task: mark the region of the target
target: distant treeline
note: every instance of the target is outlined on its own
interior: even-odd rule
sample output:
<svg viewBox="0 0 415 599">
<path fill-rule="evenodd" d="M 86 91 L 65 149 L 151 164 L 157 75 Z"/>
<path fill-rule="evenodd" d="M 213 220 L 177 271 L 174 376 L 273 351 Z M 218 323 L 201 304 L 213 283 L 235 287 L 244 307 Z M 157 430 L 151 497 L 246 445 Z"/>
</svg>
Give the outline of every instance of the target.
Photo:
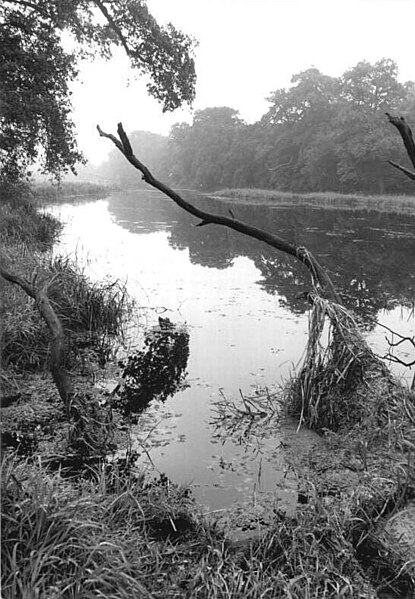
<svg viewBox="0 0 415 599">
<path fill-rule="evenodd" d="M 414 184 L 386 163 L 387 159 L 406 164 L 407 160 L 399 135 L 385 117 L 385 112 L 406 116 L 410 124 L 415 125 L 415 82 L 400 83 L 397 79 L 398 71 L 396 63 L 389 59 L 383 59 L 373 64 L 363 61 L 337 78 L 324 75 L 314 67 L 293 76 L 291 88 L 276 90 L 268 99 L 271 107 L 261 120 L 253 124 L 246 124 L 235 109 L 227 107 L 211 107 L 196 112 L 192 124 L 180 123 L 172 127 L 169 138 L 139 130 L 131 134 L 132 145 L 137 155 L 153 172 L 156 177 L 176 186 L 209 190 L 235 187 L 273 189 L 301 192 L 330 190 L 345 193 L 414 193 Z M 139 176 L 118 152 L 113 150 L 108 160 L 101 168 L 102 175 L 122 185 L 139 186 Z"/>
</svg>

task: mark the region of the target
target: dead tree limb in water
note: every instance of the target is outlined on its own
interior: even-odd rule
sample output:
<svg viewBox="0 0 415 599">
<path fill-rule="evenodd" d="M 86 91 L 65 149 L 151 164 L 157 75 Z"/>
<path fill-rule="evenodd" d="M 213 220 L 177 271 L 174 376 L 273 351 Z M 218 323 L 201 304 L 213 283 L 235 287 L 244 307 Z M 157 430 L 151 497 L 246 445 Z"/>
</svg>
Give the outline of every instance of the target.
<svg viewBox="0 0 415 599">
<path fill-rule="evenodd" d="M 215 224 L 225 226 L 241 233 L 259 240 L 274 248 L 292 256 L 302 262 L 310 272 L 315 292 L 320 296 L 340 304 L 340 299 L 329 276 L 311 253 L 305 247 L 296 245 L 270 233 L 236 219 L 210 213 L 196 207 L 166 185 L 155 178 L 150 171 L 134 154 L 130 142 L 120 122 L 117 128 L 119 139 L 114 135 L 105 132 L 97 125 L 100 136 L 110 139 L 130 163 L 141 172 L 143 180 L 169 197 L 180 207 L 200 220 L 197 226 L 204 226 L 210 224 Z"/>
<path fill-rule="evenodd" d="M 0 276 L 7 281 L 17 285 L 26 292 L 28 296 L 34 299 L 41 315 L 46 323 L 52 336 L 50 344 L 51 357 L 50 366 L 52 376 L 66 410 L 67 417 L 69 418 L 71 410 L 71 406 L 74 395 L 74 389 L 70 376 L 64 367 L 65 347 L 66 347 L 64 331 L 60 320 L 52 306 L 48 296 L 48 290 L 54 281 L 56 277 L 53 277 L 45 283 L 41 284 L 37 283 L 37 273 L 34 274 L 31 282 L 0 267 Z"/>
</svg>

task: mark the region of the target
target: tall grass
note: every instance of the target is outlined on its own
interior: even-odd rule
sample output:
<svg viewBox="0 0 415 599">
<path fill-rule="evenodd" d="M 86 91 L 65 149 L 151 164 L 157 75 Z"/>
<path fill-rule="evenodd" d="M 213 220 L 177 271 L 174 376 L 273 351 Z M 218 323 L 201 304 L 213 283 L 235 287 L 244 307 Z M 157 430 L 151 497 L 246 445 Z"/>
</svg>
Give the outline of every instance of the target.
<svg viewBox="0 0 415 599">
<path fill-rule="evenodd" d="M 63 479 L 59 473 L 47 475 L 41 467 L 26 462 L 18 463 L 13 457 L 4 461 L 2 479 L 2 546 L 2 587 L 4 599 L 15 599 L 32 597 L 88 599 L 94 597 L 128 598 L 151 597 L 149 587 L 157 592 L 155 596 L 179 596 L 170 592 L 165 582 L 171 575 L 163 566 L 178 560 L 168 533 L 174 533 L 185 521 L 187 539 L 201 539 L 206 536 L 187 506 L 189 501 L 183 491 L 163 483 L 146 484 L 141 477 L 124 477 L 114 467 L 108 474 L 103 470 L 90 480 L 71 481 Z M 164 526 L 168 530 L 162 539 L 156 542 L 158 528 Z M 169 594 L 157 593 L 160 587 Z"/>
<path fill-rule="evenodd" d="M 96 183 L 78 181 L 74 182 L 62 182 L 58 185 L 54 185 L 46 183 L 39 183 L 33 186 L 33 193 L 36 199 L 42 203 L 46 202 L 50 203 L 66 201 L 73 199 L 78 199 L 82 197 L 97 197 L 102 198 L 108 195 L 111 190 L 112 189 L 108 186 Z"/>
<path fill-rule="evenodd" d="M 277 512 L 269 530 L 251 544 L 237 544 L 230 542 L 213 522 L 198 514 L 187 490 L 174 486 L 164 477 L 150 483 L 130 469 L 114 462 L 91 472 L 88 479 L 64 479 L 60 473 L 47 473 L 41 465 L 18 461 L 12 455 L 3 462 L 2 487 L 2 530 L 3 550 L 2 557 L 3 599 L 17 599 L 31 597 L 84 599 L 100 597 L 135 597 L 206 599 L 273 599 L 284 598 L 299 599 L 376 598 L 374 588 L 356 559 L 354 547 L 347 533 L 348 514 L 340 516 L 321 501 L 314 501 L 299 511 L 296 518 L 289 518 Z"/>
<path fill-rule="evenodd" d="M 59 221 L 51 215 L 40 212 L 37 207 L 31 188 L 25 184 L 13 185 L 2 182 L 0 186 L 0 236 L 4 247 L 24 244 L 36 251 L 44 251 L 51 248 L 60 233 L 61 225 Z"/>
<path fill-rule="evenodd" d="M 75 263 L 66 258 L 59 257 L 53 258 L 45 257 L 41 263 L 41 280 L 45 281 L 52 280 L 48 294 L 68 336 L 73 358 L 81 347 L 95 351 L 100 360 L 105 361 L 110 356 L 113 337 L 123 335 L 123 323 L 132 308 L 132 303 L 127 294 L 125 286 L 118 281 L 92 283 Z M 42 368 L 46 364 L 50 334 L 33 301 L 21 289 L 11 285 L 4 285 L 4 296 L 2 342 L 4 365 L 12 364 L 22 369 Z M 30 278 L 39 261 L 21 248 L 18 261 L 20 275 Z"/>
</svg>

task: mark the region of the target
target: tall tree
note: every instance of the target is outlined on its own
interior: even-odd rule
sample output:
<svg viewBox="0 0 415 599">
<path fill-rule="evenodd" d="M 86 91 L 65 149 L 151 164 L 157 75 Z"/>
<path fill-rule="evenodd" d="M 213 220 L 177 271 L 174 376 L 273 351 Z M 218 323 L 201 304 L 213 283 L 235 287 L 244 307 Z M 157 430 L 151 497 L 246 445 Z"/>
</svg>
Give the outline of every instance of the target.
<svg viewBox="0 0 415 599">
<path fill-rule="evenodd" d="M 0 145 L 1 175 L 13 180 L 21 177 L 28 165 L 39 159 L 45 172 L 56 175 L 74 167 L 81 157 L 76 144 L 68 83 L 77 76 L 79 58 L 98 54 L 108 59 L 118 45 L 128 54 L 131 65 L 138 73 L 147 75 L 149 79 L 147 86 L 149 93 L 162 103 L 164 110 L 173 110 L 183 103 L 193 101 L 195 90 L 195 70 L 193 56 L 194 40 L 176 29 L 170 24 L 165 27 L 160 26 L 150 13 L 144 0 L 49 0 L 3 0 L 0 9 Z M 72 35 L 74 50 L 69 50 L 61 44 L 63 31 Z"/>
<path fill-rule="evenodd" d="M 228 107 L 214 107 L 196 111 L 192 125 L 182 124 L 174 126 L 171 131 L 172 163 L 172 179 L 180 184 L 192 184 L 205 189 L 210 189 L 232 185 L 234 160 L 237 151 L 234 144 L 239 133 L 246 125 L 239 116 L 237 111 Z"/>
</svg>

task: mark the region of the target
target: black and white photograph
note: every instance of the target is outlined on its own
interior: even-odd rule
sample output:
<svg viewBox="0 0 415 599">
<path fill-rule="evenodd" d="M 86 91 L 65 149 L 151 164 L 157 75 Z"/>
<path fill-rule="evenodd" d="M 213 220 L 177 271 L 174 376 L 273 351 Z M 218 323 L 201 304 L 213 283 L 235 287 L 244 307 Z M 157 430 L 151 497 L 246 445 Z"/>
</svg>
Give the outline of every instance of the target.
<svg viewBox="0 0 415 599">
<path fill-rule="evenodd" d="M 415 2 L 411 0 L 0 0 L 0 253 L 1 599 L 413 599 L 415 595 L 415 70 L 414 52 Z"/>
</svg>

